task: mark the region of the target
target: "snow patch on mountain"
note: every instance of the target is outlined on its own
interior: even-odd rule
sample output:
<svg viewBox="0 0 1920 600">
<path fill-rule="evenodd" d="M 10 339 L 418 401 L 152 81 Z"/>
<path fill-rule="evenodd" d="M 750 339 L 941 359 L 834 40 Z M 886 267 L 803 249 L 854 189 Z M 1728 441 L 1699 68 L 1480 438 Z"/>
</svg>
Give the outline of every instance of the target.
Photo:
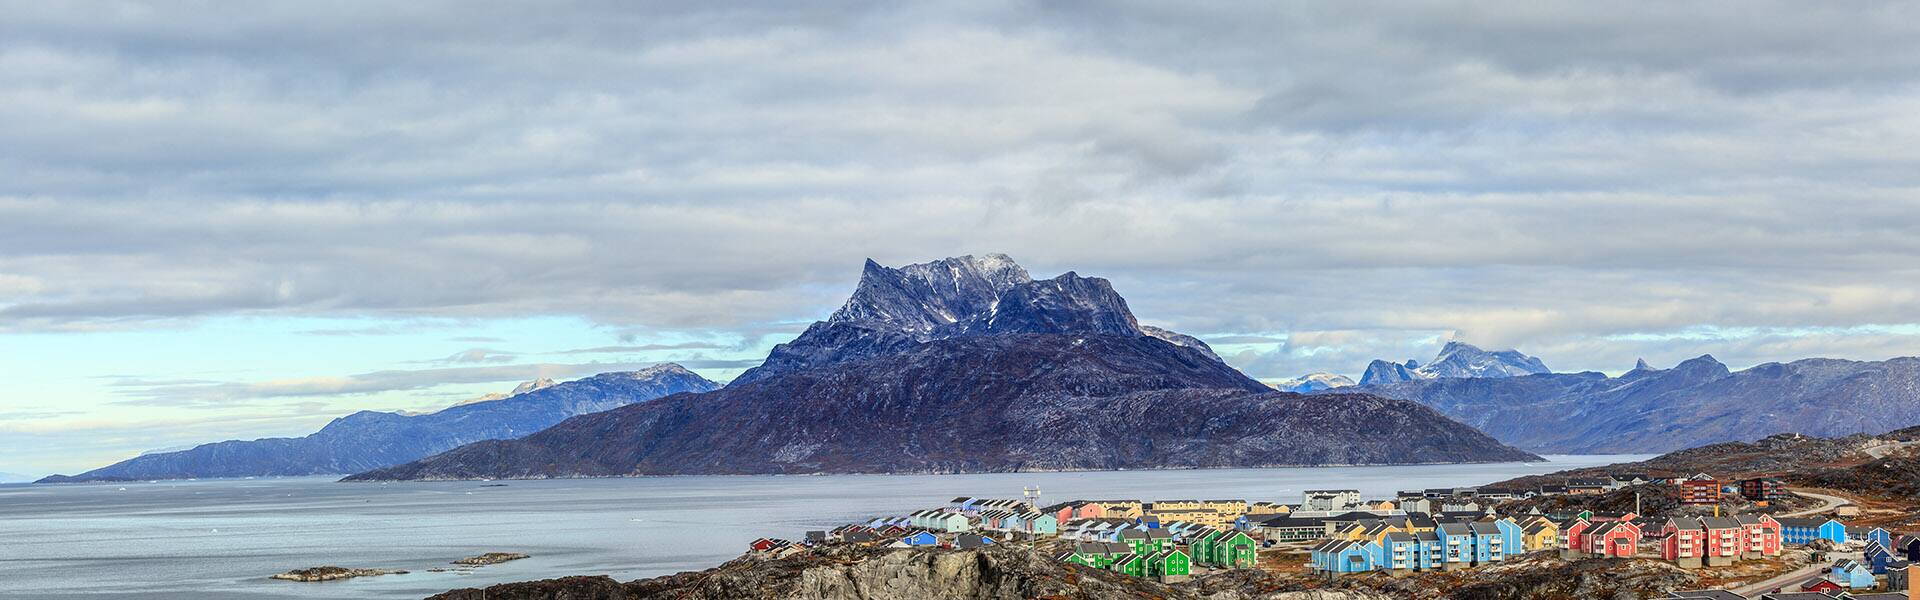
<svg viewBox="0 0 1920 600">
<path fill-rule="evenodd" d="M 1464 342 L 1449 341 L 1433 360 L 1423 366 L 1412 360 L 1397 364 L 1377 359 L 1370 363 L 1359 384 L 1364 385 L 1388 384 L 1409 381 L 1454 378 L 1499 378 L 1552 372 L 1540 359 L 1510 349 L 1490 352 Z"/>
<path fill-rule="evenodd" d="M 1318 372 L 1269 384 L 1277 390 L 1299 393 L 1303 393 L 1355 386 L 1355 382 L 1347 376 L 1332 373 Z"/>
</svg>

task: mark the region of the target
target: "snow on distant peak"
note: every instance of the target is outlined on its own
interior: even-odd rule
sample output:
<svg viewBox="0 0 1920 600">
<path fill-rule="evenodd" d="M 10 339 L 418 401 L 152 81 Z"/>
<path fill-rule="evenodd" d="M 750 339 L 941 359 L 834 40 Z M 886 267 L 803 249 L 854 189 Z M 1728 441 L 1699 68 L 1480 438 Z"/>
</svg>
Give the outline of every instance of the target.
<svg viewBox="0 0 1920 600">
<path fill-rule="evenodd" d="M 1402 365 L 1379 360 L 1370 365 L 1360 384 L 1365 385 L 1392 383 L 1404 381 L 1449 378 L 1499 378 L 1552 372 L 1540 359 L 1510 349 L 1490 352 L 1464 342 L 1449 341 L 1432 361 L 1422 366 L 1411 359 Z"/>
<path fill-rule="evenodd" d="M 1343 375 L 1323 372 L 1317 372 L 1269 384 L 1274 388 L 1283 391 L 1302 393 L 1353 386 L 1357 384 L 1351 379 Z"/>
</svg>

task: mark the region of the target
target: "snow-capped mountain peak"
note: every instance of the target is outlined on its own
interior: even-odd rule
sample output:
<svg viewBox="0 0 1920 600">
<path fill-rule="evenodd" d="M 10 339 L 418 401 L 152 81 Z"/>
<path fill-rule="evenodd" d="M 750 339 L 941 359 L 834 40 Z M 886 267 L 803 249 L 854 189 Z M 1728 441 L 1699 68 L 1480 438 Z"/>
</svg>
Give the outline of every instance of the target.
<svg viewBox="0 0 1920 600">
<path fill-rule="evenodd" d="M 1352 379 L 1343 375 L 1323 372 L 1317 372 L 1269 384 L 1278 390 L 1299 393 L 1304 393 L 1352 386 L 1357 385 Z"/>
</svg>

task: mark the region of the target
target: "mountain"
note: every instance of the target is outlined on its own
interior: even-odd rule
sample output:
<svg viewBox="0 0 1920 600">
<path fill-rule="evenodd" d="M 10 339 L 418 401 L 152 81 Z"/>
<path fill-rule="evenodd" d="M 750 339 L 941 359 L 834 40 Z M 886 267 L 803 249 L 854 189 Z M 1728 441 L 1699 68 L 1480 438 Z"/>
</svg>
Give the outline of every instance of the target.
<svg viewBox="0 0 1920 600">
<path fill-rule="evenodd" d="M 1463 342 L 1449 341 L 1434 360 L 1423 366 L 1411 359 L 1402 364 L 1376 360 L 1370 363 L 1361 380 L 1360 385 L 1388 384 L 1408 381 L 1450 378 L 1493 378 L 1552 372 L 1542 361 L 1514 350 L 1489 352 Z"/>
<path fill-rule="evenodd" d="M 489 393 L 480 397 L 459 402 L 455 406 L 467 405 L 504 399 L 556 385 L 555 380 L 548 378 L 539 378 L 518 385 L 510 393 Z"/>
<path fill-rule="evenodd" d="M 633 372 L 606 373 L 551 386 L 523 385 L 524 392 L 499 400 L 454 406 L 439 412 L 415 416 L 365 410 L 336 419 L 314 434 L 298 438 L 273 438 L 212 443 L 181 451 L 145 455 L 74 476 L 56 475 L 41 479 L 42 483 L 262 476 L 288 476 L 358 472 L 414 460 L 476 441 L 518 437 L 539 431 L 572 416 L 616 408 L 676 393 L 714 390 L 720 386 L 676 364 L 668 363 Z"/>
<path fill-rule="evenodd" d="M 1272 387 L 1278 390 L 1299 393 L 1305 393 L 1354 386 L 1355 382 L 1347 376 L 1329 373 L 1319 372 L 1274 383 Z"/>
<path fill-rule="evenodd" d="M 1616 378 L 1597 373 L 1536 374 L 1502 378 L 1460 378 L 1407 381 L 1365 387 L 1369 393 L 1419 402 L 1478 428 L 1507 443 L 1536 452 L 1561 453 L 1665 452 L 1710 443 L 1749 439 L 1782 432 L 1828 437 L 1885 430 L 1890 427 L 1920 424 L 1920 358 L 1907 357 L 1872 362 L 1814 358 L 1785 363 L 1770 363 L 1735 372 L 1710 356 L 1700 356 L 1664 370 L 1642 365 Z"/>
<path fill-rule="evenodd" d="M 1167 341 L 1172 332 L 1149 333 L 1106 280 L 1072 274 L 1035 281 L 1003 254 L 949 259 L 894 269 L 868 261 L 855 292 L 843 308 L 772 351 L 765 362 L 717 392 L 681 395 L 566 421 L 525 439 L 476 443 L 425 460 L 350 477 L 357 480 L 843 472 L 936 472 L 1500 461 L 1535 459 L 1413 403 L 1355 395 L 1328 400 L 1272 391 L 1224 363 L 1200 345 Z"/>
<path fill-rule="evenodd" d="M 1151 337 L 1194 349 L 1215 360 L 1220 360 L 1204 342 L 1183 334 L 1138 323 L 1122 299 L 1105 279 L 1080 277 L 1072 271 L 1049 280 L 1034 281 L 1026 270 L 1002 253 L 977 257 L 970 255 L 892 268 L 867 259 L 854 293 L 828 319 L 815 323 L 792 341 L 774 346 L 764 363 L 737 376 L 732 383 L 747 383 L 785 373 L 897 352 L 932 341 L 963 336 L 1042 332 L 1082 332 Z"/>
<path fill-rule="evenodd" d="M 948 472 L 1507 461 L 1536 459 L 1414 403 L 1356 394 L 1327 398 L 1275 392 L 1196 351 L 1146 336 L 1022 334 L 939 339 L 903 352 L 770 377 L 704 394 L 685 394 L 572 419 L 523 439 L 480 442 L 417 462 L 353 476 L 349 480 L 539 478 L 589 476 L 851 472 Z"/>
</svg>

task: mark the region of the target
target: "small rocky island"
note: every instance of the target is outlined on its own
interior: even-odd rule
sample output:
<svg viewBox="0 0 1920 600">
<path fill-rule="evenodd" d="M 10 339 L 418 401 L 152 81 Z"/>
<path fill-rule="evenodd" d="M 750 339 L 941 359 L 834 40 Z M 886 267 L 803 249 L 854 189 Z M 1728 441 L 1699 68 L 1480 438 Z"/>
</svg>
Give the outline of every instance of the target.
<svg viewBox="0 0 1920 600">
<path fill-rule="evenodd" d="M 351 568 L 333 566 L 322 566 L 310 568 L 294 570 L 271 576 L 271 579 L 305 582 L 316 582 L 340 580 L 353 578 L 408 573 L 403 570 Z"/>
<path fill-rule="evenodd" d="M 454 565 L 474 567 L 490 565 L 529 558 L 531 556 L 521 553 L 499 552 L 490 552 L 481 555 L 459 559 L 452 562 Z"/>
</svg>

